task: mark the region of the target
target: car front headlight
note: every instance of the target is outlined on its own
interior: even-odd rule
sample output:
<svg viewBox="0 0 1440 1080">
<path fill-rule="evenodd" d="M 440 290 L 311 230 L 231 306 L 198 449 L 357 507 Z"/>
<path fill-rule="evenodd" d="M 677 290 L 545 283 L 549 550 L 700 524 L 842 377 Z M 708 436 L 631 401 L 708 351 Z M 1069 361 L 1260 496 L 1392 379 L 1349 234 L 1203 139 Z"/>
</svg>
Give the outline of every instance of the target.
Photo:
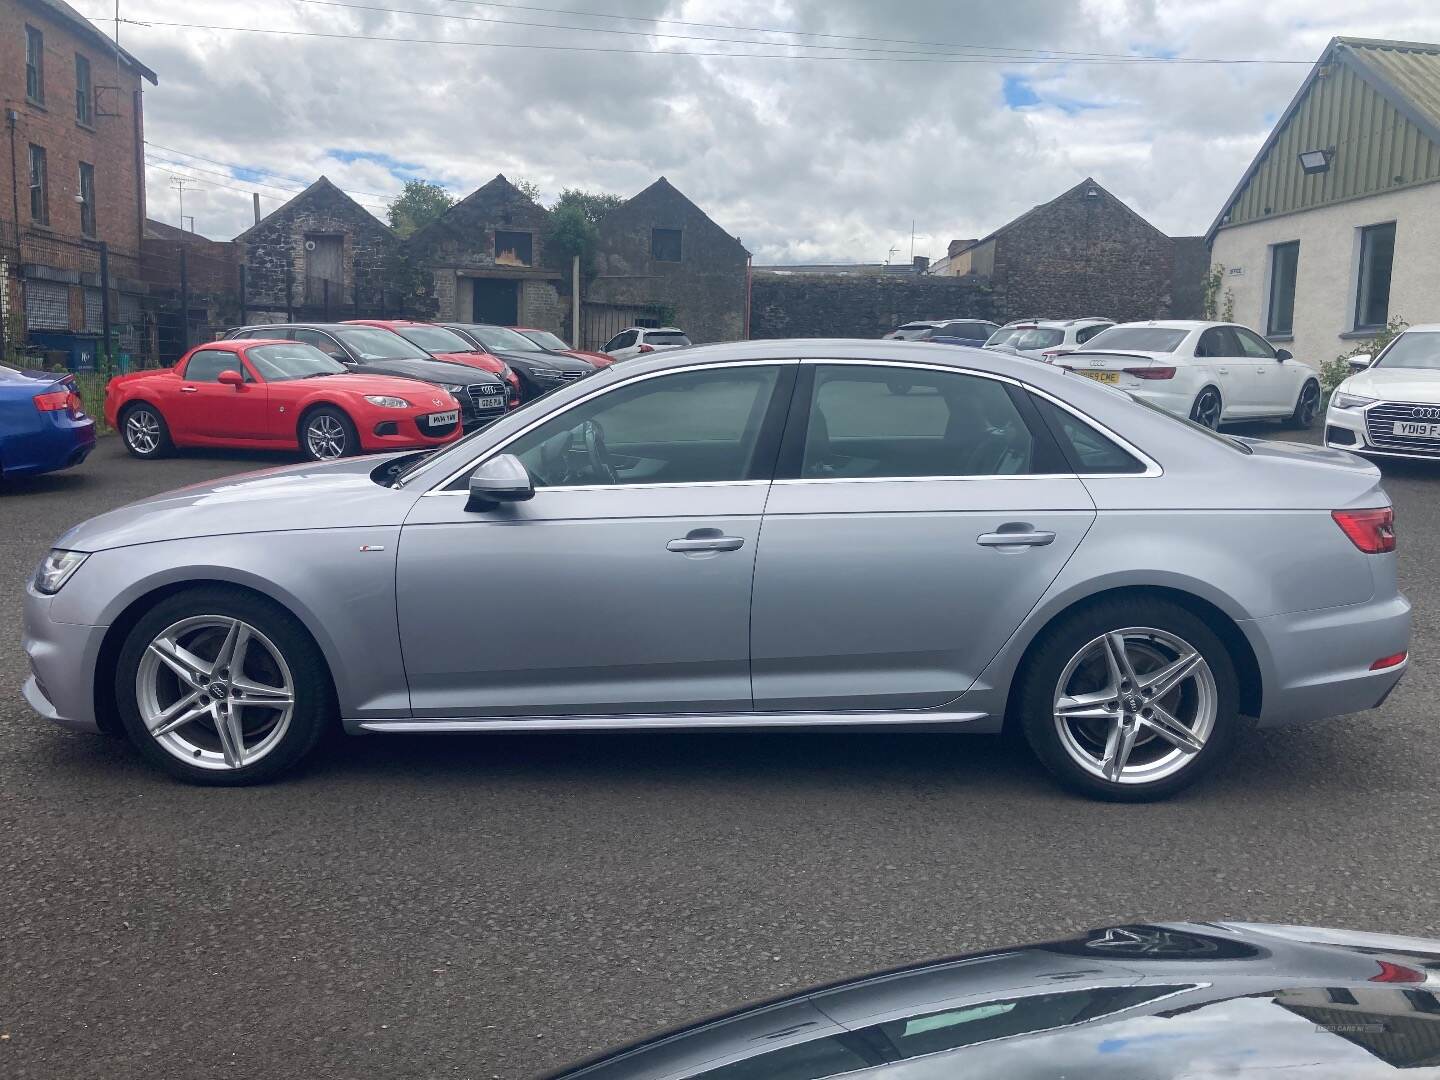
<svg viewBox="0 0 1440 1080">
<path fill-rule="evenodd" d="M 61 549 L 52 549 L 39 566 L 34 577 L 35 588 L 42 594 L 53 595 L 59 591 L 74 573 L 88 558 L 88 553 Z"/>
<path fill-rule="evenodd" d="M 1336 391 L 1332 395 L 1330 404 L 1334 407 L 1341 409 L 1358 409 L 1373 403 L 1378 399 L 1375 399 Z"/>
<path fill-rule="evenodd" d="M 406 409 L 411 407 L 409 402 L 405 399 L 397 397 L 384 395 L 366 395 L 365 400 L 371 404 L 379 407 L 393 409 Z"/>
<path fill-rule="evenodd" d="M 465 389 L 464 385 L 456 384 L 440 384 L 444 390 L 453 395 L 459 395 L 463 393 Z"/>
</svg>

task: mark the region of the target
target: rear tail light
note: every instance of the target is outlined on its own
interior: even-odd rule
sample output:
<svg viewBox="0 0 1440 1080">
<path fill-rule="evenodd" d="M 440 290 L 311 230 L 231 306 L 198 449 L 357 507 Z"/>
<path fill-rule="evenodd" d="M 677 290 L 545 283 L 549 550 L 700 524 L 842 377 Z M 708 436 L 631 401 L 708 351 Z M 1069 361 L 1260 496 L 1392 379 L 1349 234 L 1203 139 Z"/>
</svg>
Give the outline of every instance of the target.
<svg viewBox="0 0 1440 1080">
<path fill-rule="evenodd" d="M 51 412 L 68 411 L 72 416 L 81 411 L 82 405 L 80 398 L 75 392 L 68 390 L 56 390 L 35 396 L 33 400 L 37 410 L 41 412 Z"/>
<path fill-rule="evenodd" d="M 1425 974 L 1412 968 L 1404 966 L 1383 960 L 1376 960 L 1381 970 L 1378 974 L 1370 977 L 1368 981 L 1383 983 L 1423 983 L 1427 980 Z"/>
<path fill-rule="evenodd" d="M 1370 666 L 1371 671 L 1383 670 L 1389 668 L 1397 666 L 1407 660 L 1408 652 L 1400 652 L 1376 660 Z"/>
<path fill-rule="evenodd" d="M 1331 516 L 1359 550 L 1367 554 L 1392 553 L 1396 547 L 1393 507 L 1356 510 L 1333 511 Z"/>
<path fill-rule="evenodd" d="M 1173 367 L 1159 367 L 1129 368 L 1123 369 L 1124 373 L 1143 380 L 1168 380 L 1174 378 L 1177 368 Z"/>
</svg>

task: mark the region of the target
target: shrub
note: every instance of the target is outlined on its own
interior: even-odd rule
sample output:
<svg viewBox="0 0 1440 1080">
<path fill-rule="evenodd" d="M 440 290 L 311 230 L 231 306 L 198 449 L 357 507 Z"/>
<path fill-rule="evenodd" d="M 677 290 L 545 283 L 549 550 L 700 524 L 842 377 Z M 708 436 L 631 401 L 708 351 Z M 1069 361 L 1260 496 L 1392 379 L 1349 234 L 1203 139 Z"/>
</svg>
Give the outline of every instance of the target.
<svg viewBox="0 0 1440 1080">
<path fill-rule="evenodd" d="M 1320 367 L 1320 374 L 1323 391 L 1328 395 L 1346 378 L 1350 375 L 1349 360 L 1354 357 L 1362 355 L 1375 356 L 1392 340 L 1408 327 L 1408 323 L 1401 317 L 1395 316 L 1389 320 L 1386 327 L 1376 333 L 1373 337 L 1360 342 L 1347 352 L 1331 360 L 1323 362 Z"/>
</svg>

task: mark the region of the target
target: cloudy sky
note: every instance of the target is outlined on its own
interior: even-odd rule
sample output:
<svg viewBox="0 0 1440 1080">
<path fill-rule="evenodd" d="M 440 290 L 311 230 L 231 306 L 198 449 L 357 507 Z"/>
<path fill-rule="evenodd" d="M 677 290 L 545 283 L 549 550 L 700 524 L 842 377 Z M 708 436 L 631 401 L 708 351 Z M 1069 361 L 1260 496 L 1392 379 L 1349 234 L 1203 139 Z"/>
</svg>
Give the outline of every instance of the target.
<svg viewBox="0 0 1440 1080">
<path fill-rule="evenodd" d="M 1202 233 L 1329 37 L 1341 34 L 1440 42 L 1440 4 L 1428 0 L 1022 0 L 334 0 L 121 0 L 122 15 L 149 25 L 121 25 L 121 41 L 160 75 L 146 102 L 150 215 L 178 224 L 177 174 L 188 176 L 184 211 L 202 234 L 228 239 L 251 222 L 251 190 L 268 212 L 322 171 L 380 215 L 406 177 L 423 177 L 462 195 L 499 173 L 536 182 L 546 202 L 568 186 L 632 195 L 663 173 L 766 263 L 908 259 L 914 221 L 916 254 L 943 255 L 948 239 L 981 235 L 1091 174 L 1165 231 Z M 109 32 L 109 0 L 71 0 Z M 1179 64 L 1171 57 L 1302 61 L 1306 63 Z M 169 26 L 165 23 L 205 24 L 264 32 Z"/>
</svg>

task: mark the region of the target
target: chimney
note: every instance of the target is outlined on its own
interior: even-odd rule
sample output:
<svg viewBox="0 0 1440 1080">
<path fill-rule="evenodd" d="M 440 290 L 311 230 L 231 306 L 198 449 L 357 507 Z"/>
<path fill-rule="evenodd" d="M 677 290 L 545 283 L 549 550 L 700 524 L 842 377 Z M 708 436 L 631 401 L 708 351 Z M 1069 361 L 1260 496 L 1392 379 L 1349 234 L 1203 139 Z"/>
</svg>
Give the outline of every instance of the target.
<svg viewBox="0 0 1440 1080">
<path fill-rule="evenodd" d="M 258 225 L 261 220 L 260 196 L 258 192 L 252 193 L 253 203 L 253 207 L 254 223 Z"/>
<path fill-rule="evenodd" d="M 920 274 L 926 272 L 929 266 L 929 257 L 917 255 L 913 257 L 913 269 L 916 274 Z"/>
</svg>

